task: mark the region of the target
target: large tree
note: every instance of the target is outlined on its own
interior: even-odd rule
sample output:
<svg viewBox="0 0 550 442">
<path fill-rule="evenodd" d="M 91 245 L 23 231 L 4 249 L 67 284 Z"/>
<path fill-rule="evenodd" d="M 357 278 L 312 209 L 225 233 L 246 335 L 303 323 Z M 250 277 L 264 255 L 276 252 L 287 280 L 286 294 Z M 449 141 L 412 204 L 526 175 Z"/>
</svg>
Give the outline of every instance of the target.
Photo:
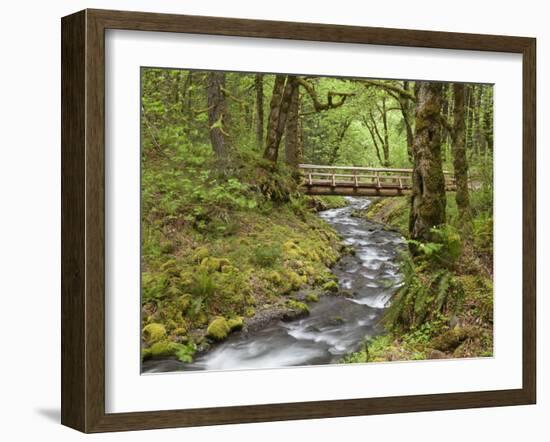
<svg viewBox="0 0 550 442">
<path fill-rule="evenodd" d="M 261 149 L 263 145 L 264 119 L 263 100 L 263 74 L 258 73 L 255 76 L 256 108 L 256 141 L 258 149 Z"/>
<path fill-rule="evenodd" d="M 452 151 L 454 172 L 456 183 L 456 201 L 461 225 L 467 229 L 470 225 L 471 219 L 468 184 L 468 163 L 466 154 L 465 133 L 465 107 L 464 103 L 465 95 L 465 86 L 461 83 L 453 83 L 454 104 L 452 136 Z"/>
<path fill-rule="evenodd" d="M 421 82 L 415 83 L 416 97 L 415 122 L 415 133 L 413 145 L 413 183 L 409 227 L 411 238 L 420 241 L 429 241 L 433 238 L 429 230 L 446 222 L 446 207 L 445 184 L 441 158 L 441 120 L 440 116 L 442 84 L 437 82 Z"/>
<path fill-rule="evenodd" d="M 228 117 L 225 96 L 225 73 L 221 72 L 213 71 L 208 73 L 207 82 L 207 92 L 208 114 L 209 133 L 212 147 L 218 159 L 227 159 L 230 147 L 229 143 L 228 124 Z"/>
<path fill-rule="evenodd" d="M 264 158 L 276 163 L 278 158 L 279 147 L 286 124 L 291 98 L 294 90 L 297 86 L 296 76 L 277 75 L 275 79 L 270 106 L 270 113 L 268 123 L 266 139 L 266 144 L 264 154 Z"/>
<path fill-rule="evenodd" d="M 303 155 L 300 132 L 300 93 L 299 86 L 296 86 L 293 90 L 290 101 L 285 133 L 285 160 L 287 164 L 293 167 L 297 167 L 302 160 Z"/>
</svg>

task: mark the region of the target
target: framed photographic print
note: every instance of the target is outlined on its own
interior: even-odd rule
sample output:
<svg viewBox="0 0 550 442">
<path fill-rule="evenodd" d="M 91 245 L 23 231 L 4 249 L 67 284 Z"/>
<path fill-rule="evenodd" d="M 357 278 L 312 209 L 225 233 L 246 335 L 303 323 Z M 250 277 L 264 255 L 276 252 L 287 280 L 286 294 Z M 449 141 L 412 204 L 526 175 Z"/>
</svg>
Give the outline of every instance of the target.
<svg viewBox="0 0 550 442">
<path fill-rule="evenodd" d="M 94 432 L 408 412 L 536 403 L 535 279 L 535 40 L 530 38 L 97 10 L 87 10 L 62 18 L 62 423 L 85 432 Z"/>
</svg>

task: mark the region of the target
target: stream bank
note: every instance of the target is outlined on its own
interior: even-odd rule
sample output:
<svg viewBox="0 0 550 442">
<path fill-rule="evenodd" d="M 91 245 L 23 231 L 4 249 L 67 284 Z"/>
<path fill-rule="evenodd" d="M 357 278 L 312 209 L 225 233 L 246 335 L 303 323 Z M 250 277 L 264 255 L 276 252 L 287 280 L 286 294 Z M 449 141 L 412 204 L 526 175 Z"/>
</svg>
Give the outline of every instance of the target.
<svg viewBox="0 0 550 442">
<path fill-rule="evenodd" d="M 309 303 L 309 315 L 289 320 L 278 318 L 265 321 L 261 327 L 251 327 L 245 332 L 233 334 L 204 353 L 198 353 L 192 363 L 184 363 L 174 359 L 153 359 L 142 362 L 142 371 L 146 373 L 195 370 L 215 370 L 261 368 L 272 368 L 292 366 L 338 363 L 344 356 L 361 348 L 363 342 L 383 332 L 379 320 L 400 279 L 399 266 L 397 260 L 399 251 L 404 245 L 401 235 L 394 231 L 389 231 L 379 224 L 352 216 L 355 211 L 365 209 L 371 202 L 366 198 L 347 198 L 348 206 L 319 212 L 319 216 L 334 228 L 343 239 L 345 244 L 353 248 L 354 252 L 341 258 L 332 269 L 340 289 L 338 295 L 320 296 L 318 302 Z M 296 298 L 304 297 L 308 294 L 302 291 L 297 294 Z"/>
</svg>

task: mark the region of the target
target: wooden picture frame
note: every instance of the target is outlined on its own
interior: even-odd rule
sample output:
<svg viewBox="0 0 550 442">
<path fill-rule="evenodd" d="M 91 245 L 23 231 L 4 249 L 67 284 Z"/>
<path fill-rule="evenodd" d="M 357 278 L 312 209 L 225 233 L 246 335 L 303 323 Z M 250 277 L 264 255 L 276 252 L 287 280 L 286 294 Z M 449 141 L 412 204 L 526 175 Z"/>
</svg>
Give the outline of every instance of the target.
<svg viewBox="0 0 550 442">
<path fill-rule="evenodd" d="M 536 41 L 532 38 L 300 23 L 99 10 L 84 10 L 62 19 L 62 344 L 62 424 L 84 432 L 97 432 L 333 417 L 528 404 L 536 403 L 536 312 L 535 301 L 536 267 L 536 95 Z M 105 29 L 154 31 L 297 40 L 516 53 L 523 56 L 523 358 L 523 380 L 521 389 L 486 391 L 275 404 L 107 414 L 105 410 L 105 140 Z"/>
</svg>

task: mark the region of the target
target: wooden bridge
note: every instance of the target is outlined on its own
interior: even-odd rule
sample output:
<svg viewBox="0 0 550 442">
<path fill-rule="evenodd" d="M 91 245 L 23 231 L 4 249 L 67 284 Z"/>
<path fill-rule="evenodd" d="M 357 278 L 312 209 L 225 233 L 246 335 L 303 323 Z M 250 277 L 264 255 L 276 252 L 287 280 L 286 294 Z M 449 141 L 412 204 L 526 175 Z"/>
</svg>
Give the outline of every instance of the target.
<svg viewBox="0 0 550 442">
<path fill-rule="evenodd" d="M 371 196 L 398 196 L 410 193 L 412 186 L 412 169 L 400 169 L 345 166 L 331 166 L 300 164 L 299 168 L 303 177 L 302 185 L 305 189 L 305 193 L 311 195 Z M 456 190 L 454 175 L 450 172 L 444 171 L 446 190 Z"/>
</svg>

